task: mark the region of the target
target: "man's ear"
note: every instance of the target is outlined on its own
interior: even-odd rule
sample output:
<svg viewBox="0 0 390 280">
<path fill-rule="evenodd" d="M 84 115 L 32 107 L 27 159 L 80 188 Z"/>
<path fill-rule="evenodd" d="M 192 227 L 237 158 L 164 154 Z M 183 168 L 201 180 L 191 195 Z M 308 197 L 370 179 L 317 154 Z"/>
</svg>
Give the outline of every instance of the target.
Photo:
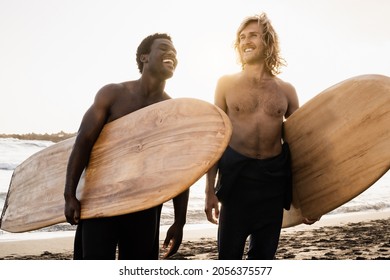
<svg viewBox="0 0 390 280">
<path fill-rule="evenodd" d="M 148 54 L 141 54 L 140 59 L 140 61 L 144 63 L 148 62 Z"/>
</svg>

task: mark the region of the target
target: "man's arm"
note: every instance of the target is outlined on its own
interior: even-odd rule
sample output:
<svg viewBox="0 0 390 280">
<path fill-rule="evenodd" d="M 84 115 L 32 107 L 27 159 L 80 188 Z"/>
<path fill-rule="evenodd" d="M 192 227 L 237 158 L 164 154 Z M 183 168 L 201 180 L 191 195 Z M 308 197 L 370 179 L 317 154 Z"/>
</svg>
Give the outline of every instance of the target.
<svg viewBox="0 0 390 280">
<path fill-rule="evenodd" d="M 205 200 L 205 211 L 208 221 L 217 225 L 219 216 L 219 202 L 217 197 L 215 194 L 215 183 L 218 171 L 218 162 L 207 172 L 206 177 Z M 229 80 L 229 76 L 225 76 L 220 78 L 217 84 L 216 90 L 215 91 L 214 104 L 227 113 L 227 108 L 225 94 L 225 88 Z"/>
<path fill-rule="evenodd" d="M 188 205 L 189 194 L 189 190 L 188 189 L 173 199 L 174 213 L 175 219 L 173 224 L 168 230 L 163 245 L 164 249 L 169 247 L 163 258 L 167 258 L 171 256 L 177 252 L 181 244 L 183 236 L 183 228 L 186 222 L 187 209 Z"/>
<path fill-rule="evenodd" d="M 84 115 L 74 145 L 68 161 L 64 193 L 65 203 L 65 208 L 64 212 L 67 220 L 70 224 L 78 224 L 80 217 L 80 203 L 76 196 L 77 186 L 82 173 L 88 163 L 93 146 L 101 131 L 106 121 L 109 103 L 108 93 L 111 89 L 108 87 L 103 87 L 97 94 L 93 104 Z"/>
<path fill-rule="evenodd" d="M 207 218 L 208 221 L 212 223 L 217 224 L 218 223 L 219 213 L 219 202 L 217 197 L 215 194 L 215 180 L 217 175 L 218 167 L 216 163 L 207 173 L 206 176 L 205 202 L 205 211 Z"/>
<path fill-rule="evenodd" d="M 299 101 L 298 96 L 295 89 L 291 84 L 287 83 L 286 82 L 284 86 L 285 88 L 286 96 L 288 100 L 288 107 L 285 116 L 286 119 L 294 113 L 299 107 Z"/>
</svg>

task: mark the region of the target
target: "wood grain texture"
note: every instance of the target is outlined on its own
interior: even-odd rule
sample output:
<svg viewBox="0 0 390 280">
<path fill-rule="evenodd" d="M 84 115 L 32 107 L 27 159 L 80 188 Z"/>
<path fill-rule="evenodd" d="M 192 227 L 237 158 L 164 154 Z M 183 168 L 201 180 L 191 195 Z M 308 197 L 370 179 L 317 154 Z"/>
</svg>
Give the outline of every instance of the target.
<svg viewBox="0 0 390 280">
<path fill-rule="evenodd" d="M 285 137 L 291 149 L 293 176 L 293 202 L 291 211 L 285 211 L 283 227 L 293 226 L 302 223 L 302 217 L 315 218 L 325 214 L 333 210 L 357 196 L 372 185 L 384 174 L 389 170 L 390 164 L 390 77 L 378 75 L 363 75 L 346 80 L 327 89 L 300 108 L 285 122 Z"/>
<path fill-rule="evenodd" d="M 208 171 L 219 159 L 229 142 L 232 130 L 231 124 L 226 114 L 214 105 L 196 99 L 182 98 L 157 103 L 132 113 L 106 125 L 103 129 L 93 148 L 89 163 L 79 183 L 77 195 L 82 203 L 82 218 L 113 216 L 139 211 L 158 205 L 176 196 L 187 189 Z M 63 192 L 64 188 L 67 162 L 75 139 L 73 138 L 49 147 L 29 158 L 15 169 L 2 215 L 1 229 L 12 232 L 20 232 L 36 229 L 65 221 Z"/>
</svg>

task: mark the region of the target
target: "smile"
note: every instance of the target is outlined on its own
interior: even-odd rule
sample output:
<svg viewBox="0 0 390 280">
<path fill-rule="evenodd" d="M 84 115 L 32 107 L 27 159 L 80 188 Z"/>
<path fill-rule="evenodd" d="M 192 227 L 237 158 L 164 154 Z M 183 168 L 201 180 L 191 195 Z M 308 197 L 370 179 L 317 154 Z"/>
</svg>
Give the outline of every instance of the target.
<svg viewBox="0 0 390 280">
<path fill-rule="evenodd" d="M 176 62 L 172 59 L 165 59 L 164 58 L 163 63 L 168 63 L 174 65 L 175 63 Z"/>
</svg>

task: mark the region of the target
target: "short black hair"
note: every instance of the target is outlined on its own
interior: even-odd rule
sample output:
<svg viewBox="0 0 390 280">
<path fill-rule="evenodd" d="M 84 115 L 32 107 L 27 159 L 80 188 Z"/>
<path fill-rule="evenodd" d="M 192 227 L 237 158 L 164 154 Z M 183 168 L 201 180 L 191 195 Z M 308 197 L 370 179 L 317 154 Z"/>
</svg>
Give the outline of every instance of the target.
<svg viewBox="0 0 390 280">
<path fill-rule="evenodd" d="M 171 38 L 168 34 L 164 33 L 156 33 L 146 37 L 140 44 L 137 49 L 136 58 L 136 59 L 140 73 L 142 73 L 143 69 L 143 62 L 141 62 L 141 55 L 144 54 L 149 54 L 151 50 L 151 47 L 155 39 L 167 39 L 172 42 Z"/>
</svg>

